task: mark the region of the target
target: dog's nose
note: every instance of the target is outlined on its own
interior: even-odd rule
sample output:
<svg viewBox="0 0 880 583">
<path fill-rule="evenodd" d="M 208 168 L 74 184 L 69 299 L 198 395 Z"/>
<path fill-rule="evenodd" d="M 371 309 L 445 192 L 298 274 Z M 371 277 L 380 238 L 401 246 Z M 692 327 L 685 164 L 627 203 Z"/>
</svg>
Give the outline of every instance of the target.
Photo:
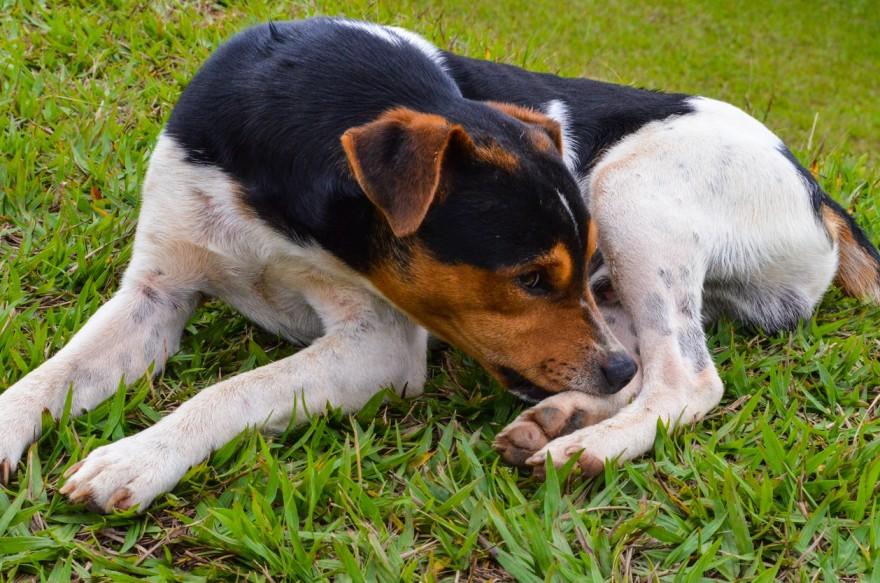
<svg viewBox="0 0 880 583">
<path fill-rule="evenodd" d="M 608 357 L 606 362 L 600 367 L 607 382 L 605 389 L 606 394 L 613 394 L 619 391 L 629 383 L 635 375 L 638 368 L 634 360 L 626 354 L 622 352 L 613 352 Z"/>
</svg>

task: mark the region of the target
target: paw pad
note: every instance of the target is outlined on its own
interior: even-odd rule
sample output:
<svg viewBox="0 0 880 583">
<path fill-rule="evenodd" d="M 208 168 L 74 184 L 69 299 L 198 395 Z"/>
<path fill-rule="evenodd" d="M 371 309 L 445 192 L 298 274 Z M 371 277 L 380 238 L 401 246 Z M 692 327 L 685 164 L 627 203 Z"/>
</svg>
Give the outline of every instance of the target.
<svg viewBox="0 0 880 583">
<path fill-rule="evenodd" d="M 601 419 L 574 404 L 582 395 L 575 393 L 561 393 L 526 411 L 497 435 L 493 445 L 506 463 L 520 467 L 529 467 L 527 460 L 534 454 L 552 440 L 597 422 Z"/>
</svg>

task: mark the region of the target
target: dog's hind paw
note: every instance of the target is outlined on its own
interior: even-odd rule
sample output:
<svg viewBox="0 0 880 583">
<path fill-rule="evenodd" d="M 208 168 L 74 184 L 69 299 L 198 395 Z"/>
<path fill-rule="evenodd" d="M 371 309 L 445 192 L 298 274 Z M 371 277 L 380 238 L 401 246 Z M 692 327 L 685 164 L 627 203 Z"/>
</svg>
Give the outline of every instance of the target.
<svg viewBox="0 0 880 583">
<path fill-rule="evenodd" d="M 604 417 L 590 411 L 594 397 L 578 392 L 573 391 L 558 394 L 548 398 L 524 412 L 500 432 L 495 438 L 493 446 L 508 464 L 520 467 L 529 467 L 526 461 L 552 440 L 601 421 Z"/>
</svg>

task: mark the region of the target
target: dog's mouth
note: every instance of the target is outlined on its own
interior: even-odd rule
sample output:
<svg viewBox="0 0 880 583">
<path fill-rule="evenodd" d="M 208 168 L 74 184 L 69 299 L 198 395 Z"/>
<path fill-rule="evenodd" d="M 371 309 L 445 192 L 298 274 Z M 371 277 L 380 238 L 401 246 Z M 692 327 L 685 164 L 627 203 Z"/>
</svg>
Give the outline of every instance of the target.
<svg viewBox="0 0 880 583">
<path fill-rule="evenodd" d="M 499 367 L 499 374 L 502 378 L 509 392 L 526 402 L 532 404 L 545 400 L 554 394 L 536 385 L 512 369 L 505 367 Z"/>
</svg>

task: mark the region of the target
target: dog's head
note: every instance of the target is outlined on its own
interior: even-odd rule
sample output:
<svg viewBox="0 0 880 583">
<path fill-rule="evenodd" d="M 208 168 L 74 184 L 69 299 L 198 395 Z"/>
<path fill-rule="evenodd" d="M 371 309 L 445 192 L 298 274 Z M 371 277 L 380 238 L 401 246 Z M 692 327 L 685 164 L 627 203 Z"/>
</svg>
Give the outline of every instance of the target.
<svg viewBox="0 0 880 583">
<path fill-rule="evenodd" d="M 469 102 L 470 107 L 444 117 L 401 108 L 389 111 L 371 123 L 348 130 L 341 139 L 354 178 L 387 222 L 383 257 L 367 274 L 372 283 L 391 301 L 431 331 L 473 356 L 518 396 L 536 401 L 558 391 L 577 390 L 600 394 L 615 393 L 633 377 L 636 367 L 604 324 L 587 284 L 586 264 L 595 245 L 589 217 L 575 181 L 562 162 L 560 125 L 542 114 L 512 105 Z"/>
</svg>

